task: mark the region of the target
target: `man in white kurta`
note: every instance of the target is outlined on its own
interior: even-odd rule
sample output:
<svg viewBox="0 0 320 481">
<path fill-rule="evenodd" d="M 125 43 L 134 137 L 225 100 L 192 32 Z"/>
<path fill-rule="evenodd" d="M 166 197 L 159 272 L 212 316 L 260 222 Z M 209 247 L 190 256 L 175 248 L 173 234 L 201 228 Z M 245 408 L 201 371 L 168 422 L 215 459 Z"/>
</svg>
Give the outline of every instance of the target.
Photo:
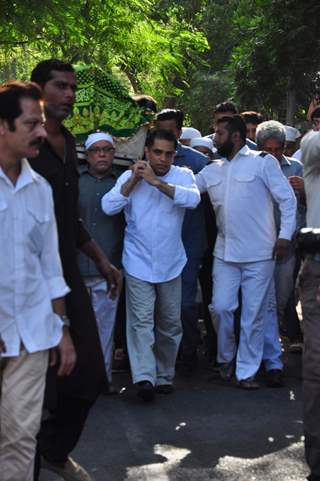
<svg viewBox="0 0 320 481">
<path fill-rule="evenodd" d="M 125 270 L 127 303 L 127 341 L 133 381 L 138 386 L 138 395 L 147 402 L 153 400 L 155 390 L 166 394 L 172 391 L 175 363 L 181 337 L 180 307 L 181 303 L 181 273 L 186 262 L 186 256 L 181 237 L 182 224 L 186 208 L 195 208 L 201 199 L 191 170 L 172 165 L 177 143 L 173 134 L 169 131 L 157 129 L 148 136 L 146 147 L 146 157 L 148 161 L 137 161 L 132 170 L 124 173 L 118 180 L 116 186 L 102 198 L 102 210 L 110 216 L 124 210 L 127 225 L 125 230 L 124 247 L 122 262 Z"/>
<path fill-rule="evenodd" d="M 273 277 L 274 265 L 274 257 L 280 257 L 286 250 L 295 228 L 296 200 L 292 189 L 283 175 L 276 159 L 268 154 L 251 151 L 245 144 L 245 124 L 239 116 L 219 120 L 216 132 L 216 141 L 221 159 L 213 162 L 196 175 L 196 179 L 200 192 L 208 191 L 217 218 L 218 234 L 214 252 L 212 312 L 218 335 L 218 360 L 221 364 L 221 374 L 230 379 L 234 369 L 240 387 L 247 389 L 254 389 L 259 387 L 255 380 L 255 376 L 261 364 L 264 341 L 264 311 L 266 307 L 266 295 Z M 242 294 L 240 341 L 237 349 L 234 332 L 234 313 L 238 306 L 239 289 Z M 278 203 L 281 214 L 281 226 L 278 240 L 276 234 L 273 206 L 273 199 Z"/>
</svg>

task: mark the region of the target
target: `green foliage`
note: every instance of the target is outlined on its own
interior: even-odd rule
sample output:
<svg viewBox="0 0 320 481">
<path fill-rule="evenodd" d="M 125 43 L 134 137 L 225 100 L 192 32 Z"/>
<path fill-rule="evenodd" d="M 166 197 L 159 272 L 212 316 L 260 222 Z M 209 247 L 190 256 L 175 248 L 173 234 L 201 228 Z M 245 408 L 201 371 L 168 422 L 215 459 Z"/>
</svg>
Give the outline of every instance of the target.
<svg viewBox="0 0 320 481">
<path fill-rule="evenodd" d="M 67 0 L 17 0 L 13 2 L 0 0 L 0 80 L 11 78 L 27 79 L 32 68 L 39 60 L 55 56 L 74 63 L 92 64 L 127 80 L 133 92 L 150 94 L 163 106 L 181 106 L 192 123 L 203 131 L 207 131 L 211 123 L 214 105 L 233 96 L 241 109 L 259 110 L 269 117 L 284 119 L 288 106 L 288 98 L 296 99 L 296 116 L 303 115 L 320 68 L 320 2 L 316 0 L 185 0 Z"/>
</svg>

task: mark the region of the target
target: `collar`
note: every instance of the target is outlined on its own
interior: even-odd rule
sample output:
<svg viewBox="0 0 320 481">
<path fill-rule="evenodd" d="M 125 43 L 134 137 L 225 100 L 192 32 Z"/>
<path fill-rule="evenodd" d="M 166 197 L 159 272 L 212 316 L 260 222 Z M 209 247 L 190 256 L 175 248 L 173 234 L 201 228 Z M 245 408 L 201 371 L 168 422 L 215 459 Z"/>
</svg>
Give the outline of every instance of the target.
<svg viewBox="0 0 320 481">
<path fill-rule="evenodd" d="M 26 158 L 23 158 L 21 162 L 21 171 L 19 175 L 15 187 L 10 180 L 3 171 L 0 166 L 0 177 L 4 179 L 4 181 L 17 191 L 25 187 L 25 186 L 34 182 L 39 182 L 40 177 L 31 167 L 29 163 Z"/>
<path fill-rule="evenodd" d="M 231 162 L 239 156 L 239 155 L 248 156 L 251 154 L 251 151 L 249 147 L 245 144 L 234 156 L 234 157 L 230 160 L 225 157 L 222 158 L 228 162 Z"/>
<path fill-rule="evenodd" d="M 288 157 L 287 157 L 283 155 L 282 156 L 280 163 L 281 166 L 289 165 L 290 167 L 291 163 L 291 162 Z"/>
<path fill-rule="evenodd" d="M 79 171 L 81 176 L 82 175 L 87 174 L 94 178 L 97 178 L 89 172 L 89 168 L 88 164 L 83 164 L 85 165 L 80 166 Z M 116 173 L 114 165 L 113 164 L 109 173 L 100 178 L 101 180 L 112 176 L 113 177 L 117 177 L 117 173 Z"/>
<path fill-rule="evenodd" d="M 247 156 L 250 155 L 251 151 L 251 149 L 245 144 L 238 152 L 236 155 L 243 155 Z"/>
</svg>

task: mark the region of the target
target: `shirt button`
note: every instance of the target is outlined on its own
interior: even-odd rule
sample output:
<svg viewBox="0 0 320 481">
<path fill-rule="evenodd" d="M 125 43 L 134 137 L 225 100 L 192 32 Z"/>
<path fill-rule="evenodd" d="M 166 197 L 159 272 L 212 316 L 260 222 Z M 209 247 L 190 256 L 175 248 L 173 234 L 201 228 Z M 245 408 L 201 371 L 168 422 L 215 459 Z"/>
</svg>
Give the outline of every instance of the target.
<svg viewBox="0 0 320 481">
<path fill-rule="evenodd" d="M 97 197 L 98 196 L 102 195 L 100 193 L 96 193 Z"/>
<path fill-rule="evenodd" d="M 65 186 L 69 186 L 69 182 L 65 182 Z"/>
</svg>

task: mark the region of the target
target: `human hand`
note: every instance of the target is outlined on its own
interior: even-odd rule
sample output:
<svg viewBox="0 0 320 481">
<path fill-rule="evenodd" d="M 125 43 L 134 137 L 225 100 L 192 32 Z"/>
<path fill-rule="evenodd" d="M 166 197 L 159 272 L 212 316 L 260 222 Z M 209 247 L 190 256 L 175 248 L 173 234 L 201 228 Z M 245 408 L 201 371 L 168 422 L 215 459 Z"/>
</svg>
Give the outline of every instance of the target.
<svg viewBox="0 0 320 481">
<path fill-rule="evenodd" d="M 112 300 L 119 296 L 122 286 L 122 273 L 106 259 L 104 259 L 96 266 L 101 274 L 106 280 L 108 288 L 107 292 Z"/>
<path fill-rule="evenodd" d="M 58 348 L 51 349 L 50 354 L 50 366 L 56 365 L 57 359 L 57 351 L 59 352 L 60 358 L 60 363 L 59 368 L 57 374 L 59 377 L 65 376 L 69 376 L 73 370 L 75 366 L 76 362 L 76 354 L 73 342 L 70 335 L 68 327 L 63 327 L 63 335 L 61 340 L 57 347 Z"/>
<path fill-rule="evenodd" d="M 294 191 L 301 195 L 305 195 L 304 180 L 302 177 L 298 176 L 290 176 L 289 175 L 288 180 Z"/>
<path fill-rule="evenodd" d="M 279 238 L 276 242 L 276 243 L 273 250 L 273 259 L 279 260 L 283 259 L 286 255 L 289 247 L 290 245 L 290 241 L 286 239 L 283 239 Z"/>
<path fill-rule="evenodd" d="M 158 181 L 158 179 L 154 171 L 150 165 L 150 164 L 146 162 L 142 173 L 143 179 L 151 185 L 155 185 Z"/>
<path fill-rule="evenodd" d="M 137 181 L 141 180 L 143 177 L 143 172 L 147 162 L 142 160 L 138 160 L 132 167 L 131 165 L 132 174 L 132 178 Z"/>
</svg>

